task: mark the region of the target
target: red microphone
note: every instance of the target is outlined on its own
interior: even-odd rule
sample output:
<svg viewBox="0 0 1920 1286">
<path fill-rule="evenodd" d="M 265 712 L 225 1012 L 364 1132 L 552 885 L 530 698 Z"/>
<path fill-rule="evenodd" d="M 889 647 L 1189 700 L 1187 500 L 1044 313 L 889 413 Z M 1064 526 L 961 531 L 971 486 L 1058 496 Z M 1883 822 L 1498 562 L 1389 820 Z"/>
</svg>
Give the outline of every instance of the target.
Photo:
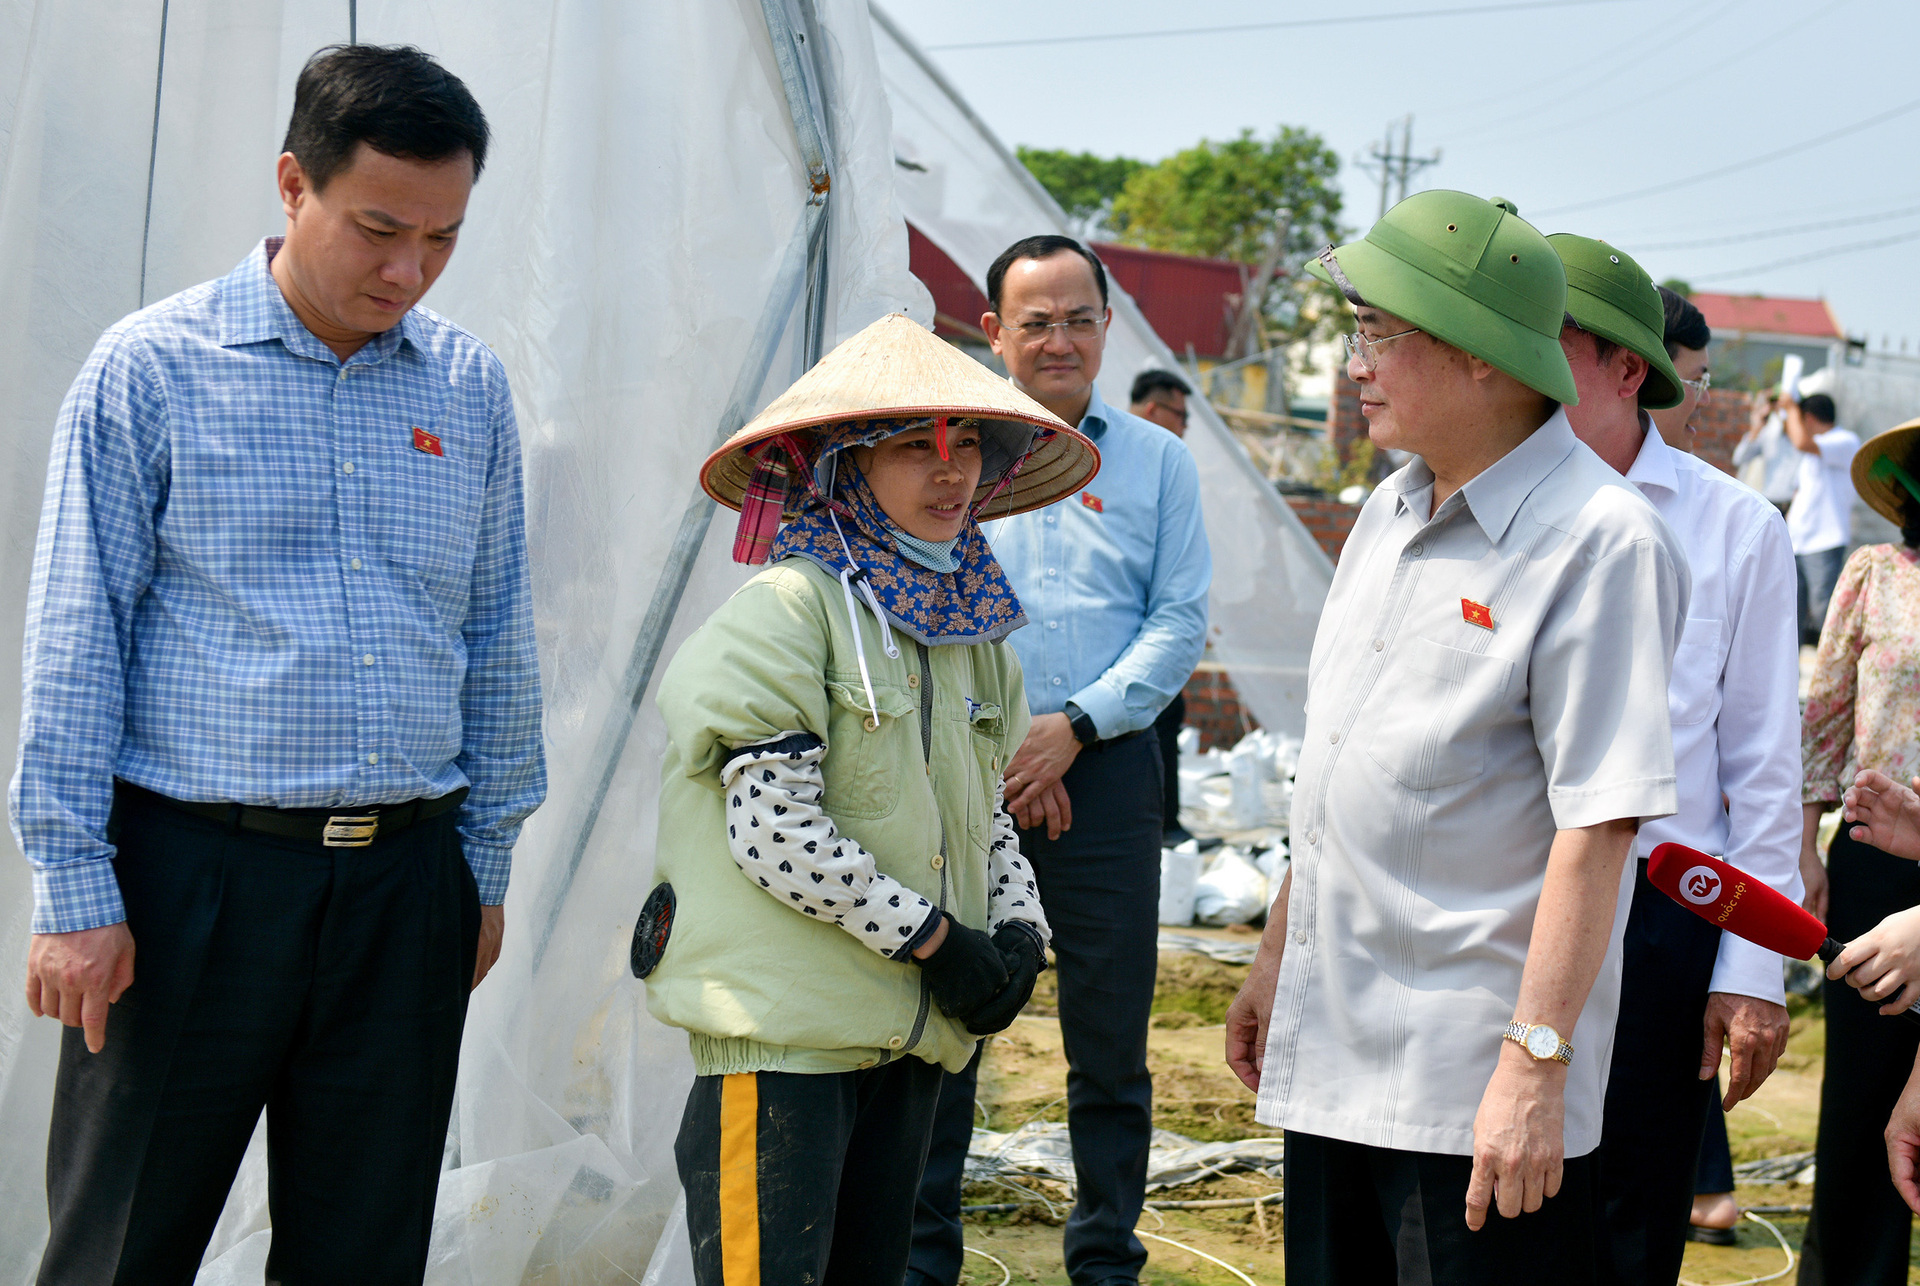
<svg viewBox="0 0 1920 1286">
<path fill-rule="evenodd" d="M 1648 876 L 1656 888 L 1703 919 L 1767 949 L 1797 959 L 1831 962 L 1846 946 L 1829 936 L 1825 924 L 1770 886 L 1722 860 L 1677 843 L 1667 842 L 1656 846 L 1649 857 Z M 1920 1023 L 1919 1003 L 1904 1012 L 1907 1018 Z"/>
</svg>

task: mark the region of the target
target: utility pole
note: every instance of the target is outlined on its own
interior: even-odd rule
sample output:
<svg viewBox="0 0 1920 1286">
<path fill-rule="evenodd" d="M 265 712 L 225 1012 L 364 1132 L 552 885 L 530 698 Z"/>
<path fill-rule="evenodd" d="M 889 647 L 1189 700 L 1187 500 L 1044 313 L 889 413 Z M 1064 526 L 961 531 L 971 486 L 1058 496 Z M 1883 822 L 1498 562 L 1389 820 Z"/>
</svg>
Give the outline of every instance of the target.
<svg viewBox="0 0 1920 1286">
<path fill-rule="evenodd" d="M 1410 180 L 1431 165 L 1438 164 L 1442 153 L 1437 147 L 1429 157 L 1411 155 L 1411 143 L 1413 118 L 1410 114 L 1386 126 L 1384 143 L 1370 151 L 1371 163 L 1358 161 L 1359 168 L 1379 176 L 1380 192 L 1378 217 L 1383 217 L 1391 204 L 1407 197 Z M 1397 125 L 1400 133 L 1396 151 L 1395 129 Z M 1397 186 L 1397 195 L 1389 199 Z"/>
</svg>

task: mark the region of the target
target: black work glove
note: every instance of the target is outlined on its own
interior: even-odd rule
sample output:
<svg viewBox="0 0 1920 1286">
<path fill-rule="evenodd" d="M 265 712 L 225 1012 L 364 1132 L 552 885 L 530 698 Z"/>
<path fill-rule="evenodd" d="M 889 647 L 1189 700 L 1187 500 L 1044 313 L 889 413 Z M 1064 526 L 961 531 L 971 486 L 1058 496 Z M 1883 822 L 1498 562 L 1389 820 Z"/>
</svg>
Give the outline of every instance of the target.
<svg viewBox="0 0 1920 1286">
<path fill-rule="evenodd" d="M 950 1018 L 965 1020 L 1003 988 L 1008 980 L 1008 971 L 1000 951 L 986 933 L 962 925 L 950 915 L 946 915 L 947 934 L 940 948 L 927 958 L 918 960 L 934 1000 L 943 1014 Z"/>
<path fill-rule="evenodd" d="M 967 1030 L 978 1037 L 993 1034 L 1008 1028 L 1031 997 L 1038 975 L 1045 967 L 1044 955 L 1034 932 L 1018 924 L 1008 923 L 993 935 L 992 941 L 1002 956 L 1008 975 L 1008 982 L 966 1020 Z"/>
</svg>

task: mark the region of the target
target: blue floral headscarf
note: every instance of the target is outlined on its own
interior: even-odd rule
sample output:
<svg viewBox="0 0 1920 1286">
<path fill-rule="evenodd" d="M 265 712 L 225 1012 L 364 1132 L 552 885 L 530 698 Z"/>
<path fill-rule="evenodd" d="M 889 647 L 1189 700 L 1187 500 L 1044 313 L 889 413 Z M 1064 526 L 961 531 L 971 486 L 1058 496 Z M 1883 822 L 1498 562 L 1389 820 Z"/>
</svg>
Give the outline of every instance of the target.
<svg viewBox="0 0 1920 1286">
<path fill-rule="evenodd" d="M 1027 622 L 1020 604 L 975 518 L 983 502 L 972 505 L 952 552 L 958 564 L 952 573 L 936 572 L 904 556 L 895 541 L 895 528 L 847 451 L 850 447 L 870 445 L 902 432 L 936 426 L 931 418 L 856 421 L 814 431 L 815 455 L 808 461 L 792 437 L 774 449 L 786 451 L 806 485 L 788 489 L 789 521 L 771 541 L 770 558 L 796 556 L 811 560 L 837 578 L 848 568 L 871 589 L 874 599 L 895 627 L 927 646 L 998 641 Z M 1027 452 L 1021 451 L 1001 467 L 1000 485 L 1016 473 Z"/>
</svg>

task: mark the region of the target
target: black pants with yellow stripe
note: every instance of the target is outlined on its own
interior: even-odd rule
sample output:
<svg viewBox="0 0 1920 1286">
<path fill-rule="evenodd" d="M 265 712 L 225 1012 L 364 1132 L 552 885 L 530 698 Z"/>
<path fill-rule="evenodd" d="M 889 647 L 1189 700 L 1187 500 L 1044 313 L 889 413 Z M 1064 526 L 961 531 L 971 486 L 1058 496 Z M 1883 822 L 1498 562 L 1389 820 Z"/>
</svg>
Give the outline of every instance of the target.
<svg viewBox="0 0 1920 1286">
<path fill-rule="evenodd" d="M 905 1274 L 912 1235 L 914 1207 L 939 1094 L 941 1068 L 912 1056 L 880 1067 L 835 1074 L 751 1073 L 696 1077 L 675 1145 L 698 1286 L 899 1286 Z"/>
</svg>

